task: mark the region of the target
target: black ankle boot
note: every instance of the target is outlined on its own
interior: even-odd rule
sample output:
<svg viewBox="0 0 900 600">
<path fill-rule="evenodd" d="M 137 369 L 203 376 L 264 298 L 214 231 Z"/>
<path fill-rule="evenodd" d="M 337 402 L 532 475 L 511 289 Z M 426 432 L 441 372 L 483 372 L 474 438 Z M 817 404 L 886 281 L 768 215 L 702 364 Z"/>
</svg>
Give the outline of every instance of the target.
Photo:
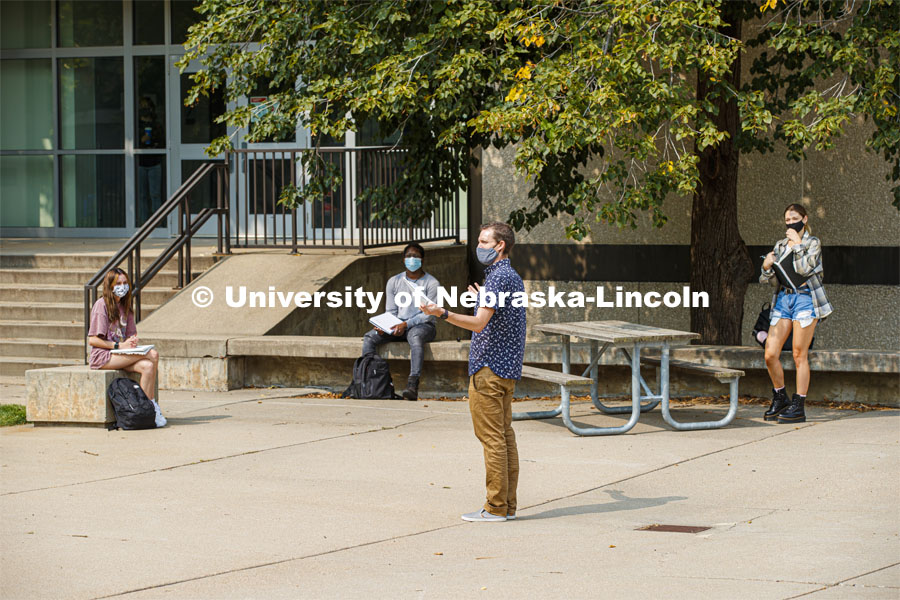
<svg viewBox="0 0 900 600">
<path fill-rule="evenodd" d="M 779 414 L 786 410 L 790 404 L 784 388 L 780 389 L 782 390 L 773 393 L 773 400 L 768 410 L 764 414 L 764 421 L 772 421 L 777 420 Z"/>
<path fill-rule="evenodd" d="M 407 400 L 412 401 L 417 401 L 418 396 L 419 377 L 414 377 L 410 376 L 408 380 L 407 388 L 402 392 L 402 397 Z"/>
<path fill-rule="evenodd" d="M 805 397 L 798 394 L 794 394 L 791 399 L 789 408 L 778 416 L 778 423 L 794 423 L 805 422 L 806 418 L 805 417 L 804 405 Z"/>
</svg>

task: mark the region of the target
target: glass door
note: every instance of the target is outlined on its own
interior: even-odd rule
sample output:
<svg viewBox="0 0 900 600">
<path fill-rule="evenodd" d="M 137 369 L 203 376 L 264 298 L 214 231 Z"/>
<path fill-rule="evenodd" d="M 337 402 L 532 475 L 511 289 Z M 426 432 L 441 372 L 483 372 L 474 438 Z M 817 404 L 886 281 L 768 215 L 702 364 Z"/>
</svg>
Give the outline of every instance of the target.
<svg viewBox="0 0 900 600">
<path fill-rule="evenodd" d="M 185 106 L 184 102 L 193 84 L 190 75 L 198 70 L 199 65 L 191 65 L 182 73 L 175 64 L 180 57 L 170 56 L 170 122 L 170 138 L 173 142 L 169 178 L 171 189 L 175 190 L 199 167 L 214 160 L 205 154 L 205 149 L 212 140 L 227 133 L 225 124 L 215 122 L 215 118 L 225 112 L 226 104 L 223 90 L 218 90 L 207 97 L 202 95 L 192 106 Z M 204 208 L 215 208 L 217 204 L 217 182 L 215 177 L 208 177 L 191 192 L 190 205 L 192 218 Z M 216 219 L 211 217 L 200 230 L 199 235 L 216 235 Z M 170 234 L 177 235 L 179 226 L 176 211 L 175 218 L 170 219 Z"/>
<path fill-rule="evenodd" d="M 239 172 L 238 185 L 235 191 L 241 213 L 236 220 L 238 233 L 241 238 L 261 245 L 290 243 L 293 231 L 292 214 L 278 202 L 285 186 L 299 183 L 302 176 L 299 166 L 297 149 L 301 144 L 302 130 L 296 126 L 288 126 L 269 135 L 261 135 L 255 129 L 258 120 L 278 107 L 268 83 L 263 82 L 238 104 L 247 104 L 251 109 L 251 126 L 238 132 L 238 146 L 241 151 L 236 154 L 236 168 Z M 298 209 L 297 237 L 302 240 L 303 236 L 301 220 L 302 209 Z"/>
</svg>

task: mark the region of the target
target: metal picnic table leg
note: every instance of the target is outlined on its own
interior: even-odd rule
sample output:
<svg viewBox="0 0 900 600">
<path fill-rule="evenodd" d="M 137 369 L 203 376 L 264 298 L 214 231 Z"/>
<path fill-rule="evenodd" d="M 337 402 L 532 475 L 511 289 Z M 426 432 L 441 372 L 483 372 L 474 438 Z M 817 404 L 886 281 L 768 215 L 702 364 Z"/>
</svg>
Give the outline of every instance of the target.
<svg viewBox="0 0 900 600">
<path fill-rule="evenodd" d="M 719 380 L 724 383 L 729 383 L 730 391 L 730 405 L 727 414 L 721 419 L 717 421 L 709 421 L 682 423 L 676 420 L 671 416 L 669 402 L 669 348 L 667 343 L 662 350 L 660 369 L 662 404 L 662 415 L 667 424 L 677 430 L 704 430 L 724 427 L 732 422 L 735 417 L 738 407 L 738 387 L 739 377 L 731 377 Z"/>
<path fill-rule="evenodd" d="M 592 402 L 598 409 L 606 414 L 621 414 L 629 412 L 630 408 L 626 406 L 618 407 L 609 407 L 600 402 L 596 383 L 593 383 L 591 391 Z M 653 394 L 650 388 L 638 370 L 639 385 L 644 389 L 645 395 L 641 398 L 652 400 L 646 404 L 642 404 L 640 408 L 641 412 L 647 412 L 654 409 L 660 402 L 660 397 Z M 625 349 L 619 348 L 625 356 L 630 365 L 633 359 Z M 597 380 L 596 371 L 592 369 L 591 374 L 592 379 Z M 609 344 L 606 344 L 601 352 L 606 349 Z M 594 347 L 592 344 L 592 362 Z M 635 350 L 636 355 L 639 350 Z"/>
<path fill-rule="evenodd" d="M 561 401 L 560 405 L 554 409 L 545 411 L 514 412 L 511 419 L 515 421 L 519 420 L 542 419 L 552 418 L 560 415 L 563 409 L 563 405 L 568 403 L 568 390 L 566 386 L 560 385 Z M 570 336 L 562 335 L 562 373 L 570 373 L 570 360 L 569 356 L 570 348 Z"/>
<path fill-rule="evenodd" d="M 570 413 L 569 391 L 564 385 L 561 404 L 563 420 L 569 430 L 578 435 L 587 436 L 613 435 L 627 432 L 634 427 L 638 420 L 641 412 L 641 385 L 640 364 L 639 360 L 632 363 L 632 413 L 628 423 L 618 427 L 605 427 L 583 428 L 574 425 L 571 420 Z M 634 347 L 635 356 L 639 357 L 640 349 L 640 344 L 636 343 Z M 596 395 L 596 382 L 592 386 L 592 399 Z M 597 367 L 592 356 L 592 372 Z M 564 351 L 564 360 L 568 358 L 568 353 Z M 592 345 L 592 354 L 597 346 Z"/>
</svg>

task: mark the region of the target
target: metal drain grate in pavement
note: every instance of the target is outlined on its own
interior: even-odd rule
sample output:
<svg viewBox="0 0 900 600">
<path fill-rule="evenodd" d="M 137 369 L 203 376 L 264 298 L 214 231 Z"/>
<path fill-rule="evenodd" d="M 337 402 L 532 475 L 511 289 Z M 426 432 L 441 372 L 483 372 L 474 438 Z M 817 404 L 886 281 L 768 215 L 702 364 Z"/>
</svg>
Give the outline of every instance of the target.
<svg viewBox="0 0 900 600">
<path fill-rule="evenodd" d="M 696 533 L 708 530 L 711 527 L 701 526 L 669 525 L 663 524 L 654 524 L 638 528 L 635 530 L 646 531 L 668 532 L 685 533 Z"/>
</svg>

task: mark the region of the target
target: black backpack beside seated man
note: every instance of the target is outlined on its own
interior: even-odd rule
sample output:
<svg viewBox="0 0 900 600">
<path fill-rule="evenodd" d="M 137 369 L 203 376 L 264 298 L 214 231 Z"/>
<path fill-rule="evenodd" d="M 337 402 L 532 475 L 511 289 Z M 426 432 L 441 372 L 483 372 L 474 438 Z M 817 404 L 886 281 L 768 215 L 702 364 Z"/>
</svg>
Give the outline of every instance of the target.
<svg viewBox="0 0 900 600">
<path fill-rule="evenodd" d="M 402 392 L 402 399 L 417 401 L 425 344 L 435 339 L 436 332 L 436 317 L 423 314 L 414 300 L 405 306 L 399 306 L 397 296 L 402 292 L 412 297 L 412 287 L 420 288 L 424 296 L 434 301 L 437 297 L 438 279 L 423 270 L 425 250 L 420 244 L 412 242 L 403 249 L 404 271 L 390 278 L 386 284 L 385 303 L 386 311 L 402 321 L 387 332 L 374 327 L 363 336 L 362 356 L 354 363 L 353 381 L 342 397 L 373 399 L 399 399 L 395 392 L 386 361 L 377 355 L 377 347 L 390 342 L 407 342 L 410 346 L 410 371 L 406 387 Z"/>
</svg>

